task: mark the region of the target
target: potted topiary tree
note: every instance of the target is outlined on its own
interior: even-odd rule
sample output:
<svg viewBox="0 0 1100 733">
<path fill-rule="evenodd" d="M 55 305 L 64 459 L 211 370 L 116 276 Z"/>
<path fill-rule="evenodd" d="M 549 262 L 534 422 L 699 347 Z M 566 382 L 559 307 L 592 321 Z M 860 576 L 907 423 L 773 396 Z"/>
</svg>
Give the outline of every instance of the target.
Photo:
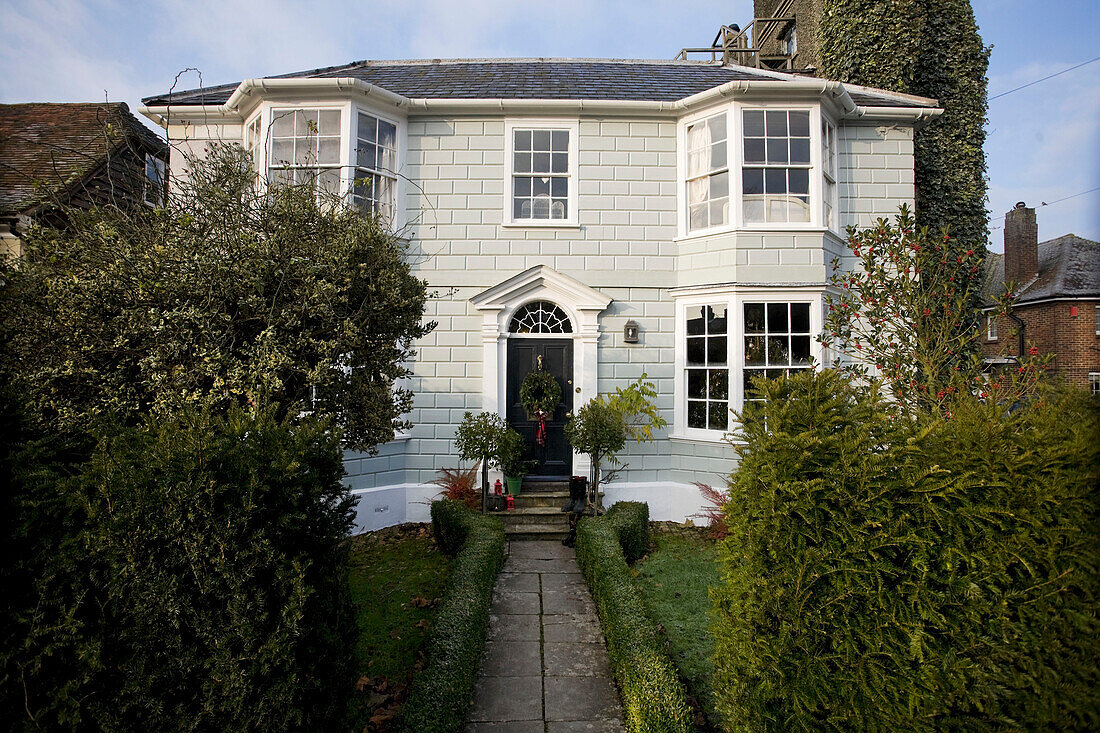
<svg viewBox="0 0 1100 733">
<path fill-rule="evenodd" d="M 521 435 L 513 429 L 509 429 L 504 433 L 499 449 L 499 465 L 504 474 L 508 494 L 518 495 L 522 484 L 522 479 L 530 470 L 531 462 L 523 459 L 526 446 Z"/>
<path fill-rule="evenodd" d="M 461 458 L 465 460 L 476 460 L 481 462 L 482 470 L 481 504 L 483 513 L 487 511 L 489 489 L 488 478 L 488 467 L 502 468 L 503 458 L 506 453 L 510 456 L 517 444 L 522 448 L 522 437 L 508 426 L 507 422 L 500 416 L 494 413 L 482 412 L 476 415 L 467 411 L 457 429 L 455 444 Z"/>
</svg>

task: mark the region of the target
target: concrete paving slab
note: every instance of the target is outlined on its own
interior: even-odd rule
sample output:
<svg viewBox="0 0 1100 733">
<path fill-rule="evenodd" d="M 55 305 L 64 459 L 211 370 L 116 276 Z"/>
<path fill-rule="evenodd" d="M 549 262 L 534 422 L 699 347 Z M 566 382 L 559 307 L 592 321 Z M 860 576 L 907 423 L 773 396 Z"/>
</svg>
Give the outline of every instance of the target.
<svg viewBox="0 0 1100 733">
<path fill-rule="evenodd" d="M 622 722 L 617 720 L 579 721 L 573 721 L 549 722 L 547 728 L 548 733 L 625 733 L 626 729 Z"/>
<path fill-rule="evenodd" d="M 509 542 L 508 551 L 510 557 L 519 558 L 550 559 L 575 559 L 574 549 L 561 545 L 560 541 L 522 541 L 524 542 Z"/>
<path fill-rule="evenodd" d="M 491 613 L 503 615 L 514 614 L 522 615 L 527 614 L 539 614 L 541 610 L 540 594 L 536 592 L 510 592 L 505 591 L 494 593 L 491 609 Z"/>
<path fill-rule="evenodd" d="M 468 723 L 463 729 L 464 733 L 544 733 L 544 722 L 540 719 L 529 721 L 493 722 Z M 588 730 L 582 728 L 576 730 Z"/>
<path fill-rule="evenodd" d="M 543 652 L 543 660 L 545 675 L 552 676 L 602 677 L 607 678 L 611 676 L 606 649 L 602 643 L 545 642 Z"/>
<path fill-rule="evenodd" d="M 543 639 L 547 644 L 564 642 L 579 643 L 604 643 L 600 626 L 590 621 L 579 623 L 563 623 L 543 624 Z"/>
<path fill-rule="evenodd" d="M 519 573 L 527 572 L 534 573 L 577 573 L 578 569 L 575 560 L 566 558 L 548 558 L 544 559 L 534 558 L 521 558 L 511 557 L 505 562 L 504 571 Z"/>
<path fill-rule="evenodd" d="M 579 590 L 544 590 L 542 594 L 542 609 L 544 614 L 595 614 L 595 607 L 586 589 Z"/>
<path fill-rule="evenodd" d="M 488 641 L 482 660 L 480 674 L 485 677 L 513 677 L 538 676 L 542 674 L 542 660 L 539 640 L 533 641 Z"/>
<path fill-rule="evenodd" d="M 543 591 L 551 590 L 556 591 L 570 591 L 582 589 L 587 593 L 588 589 L 587 585 L 582 575 L 579 573 L 548 573 L 542 576 L 542 582 L 541 586 Z"/>
<path fill-rule="evenodd" d="M 519 592 L 540 592 L 539 575 L 531 573 L 508 573 L 502 572 L 498 577 L 495 589 L 496 591 Z"/>
<path fill-rule="evenodd" d="M 478 682 L 471 710 L 467 718 L 468 722 L 503 722 L 533 720 L 543 720 L 543 712 L 541 703 L 543 678 L 539 676 L 527 677 L 481 677 Z"/>
<path fill-rule="evenodd" d="M 493 640 L 516 641 L 539 641 L 541 636 L 540 617 L 536 615 L 522 614 L 497 614 L 491 613 L 488 638 Z"/>
<path fill-rule="evenodd" d="M 544 683 L 545 705 L 545 720 L 553 721 L 621 720 L 622 715 L 616 689 L 609 677 L 553 677 L 547 676 Z"/>
</svg>

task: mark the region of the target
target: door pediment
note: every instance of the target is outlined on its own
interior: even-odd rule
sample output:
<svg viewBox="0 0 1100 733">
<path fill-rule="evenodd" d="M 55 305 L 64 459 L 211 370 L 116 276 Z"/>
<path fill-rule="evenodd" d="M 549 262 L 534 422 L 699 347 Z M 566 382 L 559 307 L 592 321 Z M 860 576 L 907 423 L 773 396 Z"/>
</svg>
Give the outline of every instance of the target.
<svg viewBox="0 0 1100 733">
<path fill-rule="evenodd" d="M 609 297 L 571 277 L 564 275 L 545 265 L 537 265 L 513 276 L 471 298 L 471 302 L 477 310 L 482 311 L 488 328 L 494 320 L 499 334 L 505 333 L 512 314 L 519 307 L 534 300 L 547 300 L 563 308 L 572 319 L 578 333 L 594 333 L 598 332 L 597 317 L 613 301 Z"/>
</svg>

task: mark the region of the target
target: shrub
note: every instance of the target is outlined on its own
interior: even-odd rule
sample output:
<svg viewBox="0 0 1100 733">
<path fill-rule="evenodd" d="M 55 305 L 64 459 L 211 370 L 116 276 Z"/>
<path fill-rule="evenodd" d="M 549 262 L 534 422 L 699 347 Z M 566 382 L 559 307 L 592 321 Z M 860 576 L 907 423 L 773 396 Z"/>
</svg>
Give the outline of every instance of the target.
<svg viewBox="0 0 1100 733">
<path fill-rule="evenodd" d="M 488 493 L 488 470 L 490 465 L 500 467 L 505 454 L 510 454 L 522 440 L 517 432 L 511 429 L 503 418 L 495 413 L 483 412 L 476 414 L 466 412 L 456 431 L 455 445 L 462 459 L 480 461 L 482 466 L 481 507 L 485 512 Z"/>
<path fill-rule="evenodd" d="M 430 481 L 430 484 L 440 487 L 443 498 L 457 501 L 474 510 L 479 510 L 481 506 L 481 495 L 476 485 L 477 479 L 478 463 L 466 469 L 456 468 L 441 468 L 438 476 Z"/>
<path fill-rule="evenodd" d="M 443 733 L 461 730 L 476 681 L 479 663 L 486 639 L 493 585 L 504 562 L 505 539 L 502 525 L 498 519 L 477 514 L 458 502 L 443 500 L 431 504 L 432 528 L 436 541 L 444 552 L 455 557 L 451 578 L 439 610 L 435 627 L 427 646 L 428 667 L 415 677 L 397 729 L 410 732 L 429 731 Z"/>
<path fill-rule="evenodd" d="M 1097 725 L 1097 556 L 1097 483 L 1100 455 L 1092 437 L 1100 427 L 1095 409 L 1054 395 L 1012 411 L 964 395 L 955 399 L 948 418 L 933 415 L 909 422 L 892 419 L 874 392 L 857 390 L 833 371 L 761 383 L 765 401 L 748 405 L 742 416 L 741 465 L 732 478 L 726 517 L 731 534 L 720 546 L 724 583 L 715 593 L 716 681 L 720 709 L 735 730 L 925 730 L 1015 727 L 1028 729 L 1093 728 Z"/>
<path fill-rule="evenodd" d="M 638 559 L 645 553 L 649 539 L 648 506 L 642 503 L 618 502 L 603 517 L 582 519 L 579 525 L 576 549 L 578 563 L 592 592 L 607 641 L 611 668 L 621 690 L 627 729 L 633 733 L 672 733 L 691 730 L 692 712 L 686 701 L 686 692 L 660 638 L 653 621 L 648 618 L 629 574 L 627 562 Z"/>
<path fill-rule="evenodd" d="M 268 417 L 233 411 L 224 419 L 188 413 L 138 427 L 106 430 L 91 458 L 78 475 L 52 485 L 65 502 L 65 525 L 60 546 L 32 545 L 31 552 L 49 572 L 35 587 L 49 613 L 20 616 L 25 642 L 4 660 L 5 685 L 18 684 L 25 727 L 121 730 L 292 730 L 341 727 L 352 680 L 355 626 L 346 583 L 344 540 L 352 527 L 351 501 L 342 485 L 342 453 L 338 436 L 327 423 L 308 422 L 293 429 Z M 57 669 L 56 659 L 67 660 L 68 669 Z"/>
</svg>

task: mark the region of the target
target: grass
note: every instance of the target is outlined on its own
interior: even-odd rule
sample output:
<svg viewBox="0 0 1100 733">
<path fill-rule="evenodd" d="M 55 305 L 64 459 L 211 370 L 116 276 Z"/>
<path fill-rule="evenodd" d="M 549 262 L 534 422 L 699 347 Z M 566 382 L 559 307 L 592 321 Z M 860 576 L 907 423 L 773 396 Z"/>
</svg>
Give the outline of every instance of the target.
<svg viewBox="0 0 1100 733">
<path fill-rule="evenodd" d="M 352 538 L 350 548 L 350 586 L 360 635 L 356 651 L 359 674 L 354 709 L 357 731 L 383 731 L 399 710 L 412 677 L 424 664 L 422 650 L 435 620 L 436 610 L 450 573 L 451 560 L 436 548 L 427 524 L 405 524 Z"/>
<path fill-rule="evenodd" d="M 701 533 L 673 534 L 656 530 L 653 535 L 655 545 L 647 556 L 635 563 L 632 573 L 649 615 L 660 627 L 668 641 L 670 654 L 711 727 L 721 728 L 711 683 L 713 671 L 714 641 L 709 631 L 711 605 L 708 589 L 719 581 L 716 557 L 716 544 Z"/>
</svg>

